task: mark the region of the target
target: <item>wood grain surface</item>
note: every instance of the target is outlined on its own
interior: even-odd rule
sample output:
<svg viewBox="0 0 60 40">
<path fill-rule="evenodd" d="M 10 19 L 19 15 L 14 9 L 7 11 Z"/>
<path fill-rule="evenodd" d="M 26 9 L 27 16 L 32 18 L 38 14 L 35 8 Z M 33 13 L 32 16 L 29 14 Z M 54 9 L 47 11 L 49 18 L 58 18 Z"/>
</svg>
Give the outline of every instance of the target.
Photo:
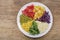
<svg viewBox="0 0 60 40">
<path fill-rule="evenodd" d="M 0 0 L 0 40 L 60 40 L 60 0 Z M 44 4 L 49 7 L 53 15 L 54 20 L 52 28 L 49 33 L 44 36 L 40 38 L 34 39 L 24 36 L 19 30 L 16 22 L 16 19 L 19 9 L 25 4 L 30 2 L 40 2 Z"/>
</svg>

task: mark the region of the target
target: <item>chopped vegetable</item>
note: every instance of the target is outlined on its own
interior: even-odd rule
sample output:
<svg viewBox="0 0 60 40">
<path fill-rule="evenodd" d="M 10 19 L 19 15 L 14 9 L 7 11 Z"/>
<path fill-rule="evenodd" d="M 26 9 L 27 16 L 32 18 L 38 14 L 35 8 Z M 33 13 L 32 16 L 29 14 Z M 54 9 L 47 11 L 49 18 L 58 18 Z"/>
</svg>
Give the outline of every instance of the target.
<svg viewBox="0 0 60 40">
<path fill-rule="evenodd" d="M 33 20 L 32 19 L 22 14 L 21 16 L 20 14 L 20 22 L 21 24 L 26 23 L 29 21 Z"/>
<path fill-rule="evenodd" d="M 36 22 L 38 26 L 38 28 L 41 34 L 42 32 L 43 34 L 44 30 L 45 32 L 48 27 L 48 23 L 44 22 L 42 22 L 36 21 Z"/>
<path fill-rule="evenodd" d="M 33 19 L 35 13 L 33 12 L 34 6 L 32 4 L 31 6 L 27 6 L 27 8 L 22 11 L 23 14 Z"/>
<path fill-rule="evenodd" d="M 22 27 L 25 31 L 29 32 L 29 28 L 31 27 L 32 23 L 32 21 L 28 21 L 27 23 L 23 23 L 22 26 Z"/>
<path fill-rule="evenodd" d="M 41 18 L 44 13 L 45 10 L 44 7 L 38 6 L 34 6 L 34 8 L 33 12 L 35 12 L 34 19 Z"/>
<path fill-rule="evenodd" d="M 48 12 L 45 11 L 44 15 L 40 18 L 36 20 L 38 20 L 38 21 L 50 23 L 50 17 L 48 13 Z"/>
<path fill-rule="evenodd" d="M 29 30 L 30 34 L 35 35 L 40 33 L 38 27 L 37 23 L 34 21 L 32 22 L 32 26 Z"/>
</svg>

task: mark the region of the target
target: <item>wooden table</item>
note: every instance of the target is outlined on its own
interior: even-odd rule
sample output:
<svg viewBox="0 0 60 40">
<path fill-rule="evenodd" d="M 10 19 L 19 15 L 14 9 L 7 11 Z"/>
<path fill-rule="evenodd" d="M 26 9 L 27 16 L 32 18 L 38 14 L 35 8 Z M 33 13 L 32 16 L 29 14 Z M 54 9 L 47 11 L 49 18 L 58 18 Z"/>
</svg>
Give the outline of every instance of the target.
<svg viewBox="0 0 60 40">
<path fill-rule="evenodd" d="M 60 0 L 0 0 L 0 40 L 60 40 Z M 52 12 L 54 20 L 53 26 L 49 33 L 44 36 L 40 38 L 34 39 L 24 36 L 19 30 L 16 22 L 16 19 L 19 9 L 25 4 L 30 2 L 40 2 L 44 4 L 49 7 Z"/>
</svg>

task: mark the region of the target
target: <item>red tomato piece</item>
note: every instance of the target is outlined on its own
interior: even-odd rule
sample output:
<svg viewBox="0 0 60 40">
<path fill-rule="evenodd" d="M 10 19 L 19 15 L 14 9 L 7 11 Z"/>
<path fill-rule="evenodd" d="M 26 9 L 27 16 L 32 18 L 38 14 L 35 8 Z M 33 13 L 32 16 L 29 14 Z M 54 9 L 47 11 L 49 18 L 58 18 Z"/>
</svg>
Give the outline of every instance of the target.
<svg viewBox="0 0 60 40">
<path fill-rule="evenodd" d="M 27 8 L 21 12 L 23 13 L 23 14 L 33 19 L 35 13 L 33 12 L 34 6 L 35 5 L 30 5 L 32 6 L 27 6 Z"/>
</svg>

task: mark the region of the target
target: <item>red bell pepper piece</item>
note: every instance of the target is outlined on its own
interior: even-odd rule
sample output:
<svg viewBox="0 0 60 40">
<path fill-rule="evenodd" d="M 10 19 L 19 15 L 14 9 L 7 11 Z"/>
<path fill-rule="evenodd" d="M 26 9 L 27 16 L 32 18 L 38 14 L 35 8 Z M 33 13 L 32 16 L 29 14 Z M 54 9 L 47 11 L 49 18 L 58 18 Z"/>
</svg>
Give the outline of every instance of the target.
<svg viewBox="0 0 60 40">
<path fill-rule="evenodd" d="M 27 6 L 27 8 L 22 11 L 23 14 L 33 19 L 35 13 L 33 12 L 34 6 L 35 5 L 29 5 L 31 6 Z"/>
</svg>

